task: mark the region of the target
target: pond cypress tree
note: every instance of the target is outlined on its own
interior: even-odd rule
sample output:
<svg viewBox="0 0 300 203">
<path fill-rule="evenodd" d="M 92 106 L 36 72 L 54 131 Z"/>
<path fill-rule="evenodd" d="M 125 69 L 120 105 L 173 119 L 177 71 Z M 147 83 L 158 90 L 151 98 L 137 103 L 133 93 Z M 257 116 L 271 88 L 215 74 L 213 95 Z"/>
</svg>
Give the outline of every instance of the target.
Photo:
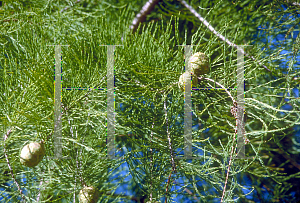
<svg viewBox="0 0 300 203">
<path fill-rule="evenodd" d="M 88 193 L 82 192 L 84 188 L 93 188 L 97 202 L 155 202 L 170 202 L 175 200 L 181 202 L 187 199 L 200 202 L 258 201 L 262 202 L 293 201 L 299 200 L 299 182 L 294 180 L 299 178 L 299 148 L 293 127 L 299 124 L 298 100 L 293 97 L 293 89 L 298 87 L 299 45 L 299 5 L 293 2 L 243 1 L 148 1 L 120 1 L 100 2 L 91 0 L 74 2 L 32 1 L 4 1 L 1 8 L 0 59 L 0 122 L 2 135 L 1 152 L 1 202 L 77 202 L 81 199 L 88 199 Z M 178 87 L 179 77 L 188 70 L 189 56 L 199 52 L 205 53 L 209 59 L 210 70 L 207 74 L 198 76 L 198 84 L 194 85 L 190 98 L 192 117 L 187 117 L 188 85 L 183 91 Z M 236 159 L 237 130 L 244 123 L 238 115 L 243 109 L 237 99 L 238 75 L 238 52 L 244 44 L 254 45 L 243 49 L 245 90 L 244 98 L 245 124 L 245 158 Z M 29 142 L 45 141 L 45 155 L 36 167 L 26 167 L 20 163 L 20 150 Z M 133 194 L 116 194 L 116 190 L 125 183 Z M 58 91 L 55 87 L 61 79 L 61 101 L 57 100 Z M 262 36 L 255 36 L 259 27 L 267 29 Z M 284 41 L 279 45 L 275 37 L 284 33 Z M 111 63 L 114 59 L 114 81 L 112 89 Z M 55 126 L 57 119 L 61 119 L 61 132 Z M 186 148 L 188 141 L 192 141 L 192 153 Z M 281 64 L 284 58 L 288 61 L 288 70 Z M 56 75 L 61 60 L 61 78 Z M 290 55 L 284 55 L 281 50 L 290 51 Z M 264 197 L 264 189 L 268 192 L 268 197 Z M 107 45 L 123 45 L 113 48 Z M 192 45 L 189 53 L 186 45 Z M 187 126 L 195 126 L 191 132 Z M 128 164 L 128 169 L 123 167 L 123 163 Z M 57 157 L 59 148 L 62 153 Z M 288 105 L 290 110 L 283 109 Z"/>
</svg>

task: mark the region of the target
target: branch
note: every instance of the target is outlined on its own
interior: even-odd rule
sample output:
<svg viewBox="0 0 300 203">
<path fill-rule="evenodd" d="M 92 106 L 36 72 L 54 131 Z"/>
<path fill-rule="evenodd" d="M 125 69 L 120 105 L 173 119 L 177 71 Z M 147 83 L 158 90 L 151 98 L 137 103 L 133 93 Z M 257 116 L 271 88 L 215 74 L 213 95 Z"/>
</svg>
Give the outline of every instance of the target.
<svg viewBox="0 0 300 203">
<path fill-rule="evenodd" d="M 151 186 L 150 200 L 152 203 L 152 177 L 153 179 L 152 174 L 153 176 L 152 166 L 153 158 L 152 157 L 153 155 L 152 148 L 150 148 L 151 156 L 150 157 L 150 161 L 151 173 L 150 171 L 151 175 L 151 184 L 150 182 Z M 151 136 L 150 145 L 151 146 L 153 136 L 153 132 L 151 132 Z M 152 130 L 154 126 L 154 124 L 155 116 L 153 119 Z"/>
<path fill-rule="evenodd" d="M 286 153 L 288 153 L 283 151 L 279 148 L 278 150 L 279 152 L 282 156 L 290 161 L 292 165 L 300 170 L 300 164 L 299 164 L 293 159 L 288 155 L 284 154 Z"/>
<path fill-rule="evenodd" d="M 190 10 L 190 12 L 194 14 L 206 27 L 222 40 L 226 42 L 228 45 L 233 46 L 236 48 L 248 57 L 252 59 L 253 61 L 257 61 L 256 60 L 253 56 L 248 55 L 250 54 L 245 53 L 243 49 L 242 49 L 237 45 L 231 42 L 222 35 L 215 30 L 209 23 L 208 21 L 207 21 L 190 6 L 183 0 L 179 0 L 186 8 Z M 259 64 L 260 65 L 266 69 L 267 71 L 271 72 L 267 67 L 260 62 L 258 62 Z"/>
<path fill-rule="evenodd" d="M 175 174 L 176 172 L 176 168 L 173 155 L 172 149 L 170 136 L 168 130 L 168 121 L 167 116 L 166 103 L 166 99 L 164 102 L 164 107 L 166 120 L 167 128 L 167 133 L 169 145 L 169 147 L 171 158 L 172 169 L 174 172 Z"/>
<path fill-rule="evenodd" d="M 39 187 L 39 192 L 37 198 L 36 202 L 37 201 L 38 203 L 40 201 L 41 193 L 41 187 L 40 189 Z M 43 182 L 43 178 L 42 176 L 40 183 L 40 187 L 42 186 Z M 45 173 L 44 171 L 43 174 Z M 47 180 L 46 182 L 48 182 Z"/>
<path fill-rule="evenodd" d="M 11 129 L 9 130 L 8 130 L 6 134 L 4 136 L 4 152 L 8 166 L 10 170 L 10 173 L 15 183 L 16 184 L 19 191 L 22 197 L 22 198 L 24 201 L 25 203 L 25 197 L 18 183 L 15 178 L 13 171 L 9 162 L 8 155 L 7 157 L 6 150 L 6 146 L 5 142 L 9 135 L 12 131 Z"/>
<path fill-rule="evenodd" d="M 167 203 L 167 198 L 168 188 L 171 176 L 171 175 L 173 171 L 171 171 L 169 176 L 168 179 L 166 189 L 166 194 L 165 203 Z"/>
<path fill-rule="evenodd" d="M 168 120 L 167 115 L 166 100 L 164 102 L 164 108 L 166 120 L 167 130 L 167 135 L 169 144 L 169 148 L 171 157 L 172 171 L 171 171 L 169 176 L 168 179 L 167 185 L 166 188 L 166 196 L 165 203 L 167 203 L 167 196 L 168 188 L 172 172 L 176 173 L 176 168 L 173 155 L 171 141 L 170 136 L 168 130 Z"/>
<path fill-rule="evenodd" d="M 232 156 L 234 148 L 232 145 L 232 150 L 231 150 L 229 163 L 228 167 L 227 172 L 225 183 L 222 196 L 221 198 L 221 202 L 223 202 L 223 199 L 225 195 L 226 187 L 229 175 L 230 168 L 232 159 Z M 236 106 L 237 106 L 237 103 L 230 93 L 224 86 L 217 82 L 209 78 L 199 77 L 198 76 L 199 81 L 203 79 L 206 80 L 213 82 L 215 82 L 215 83 L 223 88 L 232 100 L 233 101 L 233 105 Z M 237 133 L 237 127 L 239 123 L 239 118 L 238 120 L 237 114 L 234 114 L 233 112 L 234 117 L 235 115 L 236 121 L 235 136 Z M 235 141 L 235 137 L 234 135 L 233 142 L 234 143 Z"/>
<path fill-rule="evenodd" d="M 143 7 L 141 10 L 136 16 L 133 21 L 131 26 L 130 27 L 131 31 L 132 29 L 132 33 L 134 33 L 138 27 L 139 23 L 141 23 L 145 21 L 147 15 L 153 10 L 155 6 L 160 0 L 149 0 Z"/>
<path fill-rule="evenodd" d="M 221 203 L 223 202 L 223 199 L 225 195 L 226 187 L 229 175 L 230 168 L 232 159 L 232 156 L 234 148 L 232 145 L 232 149 L 231 151 L 229 163 L 228 167 L 227 172 L 225 183 L 223 190 L 223 193 L 221 199 Z M 233 142 L 234 143 L 235 141 L 235 137 L 234 135 Z M 237 132 L 237 129 L 236 130 Z"/>
<path fill-rule="evenodd" d="M 235 99 L 233 97 L 227 89 L 227 88 L 222 85 L 219 83 L 209 78 L 199 77 L 198 78 L 199 82 L 201 80 L 207 80 L 215 83 L 223 88 L 232 100 L 234 104 L 236 103 Z"/>
<path fill-rule="evenodd" d="M 78 165 L 78 151 L 76 147 L 76 153 L 77 151 L 76 158 L 76 167 L 77 165 L 76 169 L 75 173 L 76 171 L 75 179 L 74 190 L 73 203 L 77 202 L 76 201 L 76 193 L 77 177 L 77 172 L 79 168 Z M 72 126 L 70 120 L 70 118 L 68 118 L 68 122 L 70 126 L 70 130 L 72 137 L 73 138 L 74 138 Z M 77 136 L 77 134 L 75 135 Z M 77 141 L 77 137 L 76 138 Z M 73 144 L 74 146 L 74 143 Z"/>
</svg>

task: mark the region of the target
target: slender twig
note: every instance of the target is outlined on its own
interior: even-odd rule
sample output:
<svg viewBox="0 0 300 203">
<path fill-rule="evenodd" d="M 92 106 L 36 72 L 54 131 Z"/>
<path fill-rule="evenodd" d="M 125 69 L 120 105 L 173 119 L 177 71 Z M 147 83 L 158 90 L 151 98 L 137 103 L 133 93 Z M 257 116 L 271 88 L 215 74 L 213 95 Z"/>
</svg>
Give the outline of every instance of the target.
<svg viewBox="0 0 300 203">
<path fill-rule="evenodd" d="M 152 203 L 152 182 L 153 174 L 152 167 L 153 157 L 152 159 L 153 153 L 151 146 L 150 148 L 150 153 L 151 151 L 150 160 L 150 164 L 151 172 L 150 170 L 151 176 L 151 183 L 150 181 L 151 187 L 150 200 Z M 151 131 L 151 134 L 150 147 L 152 142 L 153 136 L 153 131 Z M 155 116 L 153 119 L 152 130 L 154 126 L 154 124 Z"/>
<path fill-rule="evenodd" d="M 201 80 L 207 80 L 215 83 L 223 88 L 232 100 L 234 104 L 236 103 L 235 99 L 233 97 L 227 89 L 227 88 L 224 87 L 224 86 L 217 82 L 209 78 L 199 77 L 198 78 L 199 82 Z"/>
<path fill-rule="evenodd" d="M 25 203 L 25 197 L 20 187 L 18 182 L 16 180 L 12 169 L 7 155 L 6 150 L 6 146 L 5 142 L 9 135 L 12 131 L 12 129 L 9 129 L 5 135 L 4 136 L 4 152 L 8 166 L 10 170 L 10 173 L 15 183 L 16 184 L 19 191 L 22 197 L 22 198 L 24 201 Z"/>
<path fill-rule="evenodd" d="M 242 49 L 237 45 L 233 43 L 227 39 L 221 34 L 216 31 L 209 23 L 208 21 L 207 21 L 198 13 L 189 5 L 183 0 L 179 0 L 186 8 L 190 10 L 190 12 L 194 14 L 206 27 L 222 40 L 226 42 L 228 45 L 233 46 L 236 48 L 248 57 L 252 59 L 254 61 L 256 61 L 256 59 L 248 54 Z M 259 64 L 260 65 L 266 69 L 267 71 L 271 72 L 267 67 L 260 62 L 258 62 Z"/>
<path fill-rule="evenodd" d="M 80 163 L 78 166 L 78 160 L 76 157 L 76 165 L 78 170 L 79 168 L 80 173 L 79 171 L 80 175 L 80 179 L 82 186 L 87 186 L 87 185 L 84 181 L 82 175 L 82 169 L 81 171 L 82 167 L 82 161 L 81 159 L 79 163 Z M 81 157 L 82 152 L 82 148 L 81 148 L 79 156 Z M 77 155 L 75 156 L 78 157 L 78 150 L 76 150 Z M 77 129 L 76 131 L 76 141 L 77 139 Z M 84 138 L 83 141 L 84 143 Z"/>
<path fill-rule="evenodd" d="M 228 167 L 227 172 L 225 183 L 222 196 L 221 198 L 221 202 L 223 202 L 223 199 L 225 195 L 226 187 L 229 175 L 230 168 L 232 160 L 232 156 L 234 148 L 234 145 L 232 145 L 232 149 L 231 150 L 229 163 Z M 210 82 L 215 82 L 215 83 L 223 88 L 232 100 L 233 104 L 233 105 L 237 107 L 237 103 L 230 93 L 224 86 L 217 82 L 209 78 L 199 77 L 198 76 L 199 81 L 204 79 L 205 80 L 212 81 Z M 236 136 L 237 132 L 237 127 L 239 123 L 239 119 L 237 118 L 237 114 L 232 113 L 234 114 L 232 115 L 234 115 L 236 119 L 236 123 L 235 134 Z M 233 138 L 233 144 L 235 141 L 235 136 Z"/>
<path fill-rule="evenodd" d="M 288 153 L 283 151 L 279 148 L 278 150 L 280 154 L 290 161 L 292 165 L 300 170 L 300 164 L 299 164 L 293 159 L 288 155 L 284 154 L 286 153 Z"/>
<path fill-rule="evenodd" d="M 168 141 L 171 159 L 172 168 L 174 172 L 175 174 L 176 172 L 176 168 L 173 155 L 172 146 L 169 132 L 168 131 L 168 121 L 167 114 L 166 103 L 166 99 L 164 102 L 164 107 L 166 120 L 167 130 Z"/>
<path fill-rule="evenodd" d="M 171 177 L 171 175 L 173 171 L 171 171 L 168 178 L 166 189 L 166 194 L 165 203 L 167 203 L 167 197 L 168 189 Z"/>
<path fill-rule="evenodd" d="M 185 191 L 192 196 L 193 196 L 193 197 L 197 202 L 201 202 L 199 200 L 189 189 L 185 188 Z M 175 180 L 174 181 L 176 184 Z"/>
<path fill-rule="evenodd" d="M 226 187 L 229 175 L 230 168 L 231 164 L 232 158 L 234 147 L 234 145 L 233 146 L 232 144 L 232 150 L 231 150 L 229 163 L 226 176 L 225 182 L 223 190 L 223 193 L 221 199 L 221 203 L 223 202 L 223 199 L 225 195 Z M 239 120 L 236 112 L 237 110 L 237 108 L 239 108 L 237 103 L 235 101 L 234 103 L 234 107 L 236 108 L 232 108 L 231 112 L 236 119 L 236 123 L 235 134 L 233 139 L 233 143 L 234 144 L 235 140 L 235 135 L 237 134 L 238 126 L 239 124 L 240 126 L 240 122 Z M 249 141 L 248 138 L 247 141 Z"/>
<path fill-rule="evenodd" d="M 133 21 L 131 26 L 130 27 L 130 28 L 133 34 L 135 32 L 138 27 L 139 23 L 141 23 L 145 21 L 147 15 L 153 10 L 155 6 L 160 0 L 149 0 L 142 8 L 141 10 L 136 16 Z"/>
<path fill-rule="evenodd" d="M 232 144 L 232 149 L 231 151 L 229 163 L 228 167 L 227 172 L 225 183 L 223 190 L 223 193 L 221 199 L 221 203 L 223 202 L 223 199 L 225 195 L 226 187 L 229 175 L 230 168 L 232 159 L 233 149 L 234 151 L 234 147 Z M 235 141 L 235 137 L 234 135 L 233 142 L 234 143 Z M 237 129 L 236 130 L 237 132 Z"/>
<path fill-rule="evenodd" d="M 223 202 L 223 199 L 225 195 L 226 187 L 229 175 L 230 168 L 232 160 L 233 151 L 234 149 L 234 145 L 233 146 L 232 144 L 232 148 L 231 150 L 229 163 L 226 176 L 225 182 L 223 190 L 223 193 L 221 199 L 221 203 Z M 233 107 L 231 112 L 236 119 L 236 123 L 235 134 L 233 138 L 233 144 L 234 144 L 235 140 L 235 135 L 237 134 L 238 126 L 240 122 L 238 118 L 237 113 L 234 111 L 238 111 L 236 110 L 238 107 L 238 105 L 235 101 L 233 106 L 237 108 L 235 110 Z"/>
<path fill-rule="evenodd" d="M 41 196 L 41 191 L 42 191 L 41 187 L 43 183 L 43 178 L 42 176 L 40 183 L 39 193 L 37 197 L 37 201 L 38 203 Z M 44 171 L 43 174 L 45 173 Z"/>
<path fill-rule="evenodd" d="M 78 166 L 78 159 L 77 161 L 78 156 L 77 155 L 79 154 L 76 154 L 76 160 L 77 166 L 75 171 L 76 175 L 75 173 L 75 179 L 74 190 L 73 203 L 77 202 L 76 201 L 76 188 L 77 182 Z M 72 137 L 73 139 L 74 137 L 72 126 L 70 120 L 70 118 L 68 118 L 68 122 L 70 126 L 70 130 Z M 73 142 L 73 146 L 75 145 Z M 77 153 L 77 149 L 76 147 L 76 151 Z M 76 139 L 77 141 L 77 138 Z"/>
<path fill-rule="evenodd" d="M 176 173 L 176 168 L 174 160 L 172 148 L 170 136 L 168 130 L 168 120 L 167 115 L 166 100 L 164 102 L 164 108 L 166 120 L 167 130 L 167 134 L 169 147 L 170 153 L 171 158 L 172 170 L 170 173 L 167 184 L 166 189 L 166 196 L 165 203 L 167 203 L 167 196 L 168 188 L 172 172 Z"/>
</svg>

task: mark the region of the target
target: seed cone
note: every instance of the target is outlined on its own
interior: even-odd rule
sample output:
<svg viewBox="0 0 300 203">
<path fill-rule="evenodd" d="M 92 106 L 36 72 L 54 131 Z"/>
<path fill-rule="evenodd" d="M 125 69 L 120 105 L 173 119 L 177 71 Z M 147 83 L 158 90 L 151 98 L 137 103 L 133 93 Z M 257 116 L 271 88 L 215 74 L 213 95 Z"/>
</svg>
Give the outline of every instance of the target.
<svg viewBox="0 0 300 203">
<path fill-rule="evenodd" d="M 187 82 L 186 81 L 191 79 L 191 75 L 188 74 L 188 73 L 184 73 L 180 76 L 178 85 L 181 90 L 184 91 L 184 89 L 185 83 L 183 82 Z M 198 82 L 198 80 L 196 76 L 197 75 L 192 75 L 192 79 L 191 84 L 192 85 L 196 86 Z"/>
<path fill-rule="evenodd" d="M 79 196 L 79 202 L 82 203 L 95 203 L 97 202 L 99 197 L 99 193 L 97 189 L 93 186 L 89 187 L 85 187 L 80 191 Z"/>
<path fill-rule="evenodd" d="M 191 56 L 191 57 L 189 61 L 191 64 L 191 72 L 196 75 L 198 76 L 209 73 L 209 59 L 204 53 L 198 52 Z"/>
<path fill-rule="evenodd" d="M 33 167 L 37 165 L 42 160 L 44 155 L 45 155 L 45 149 L 43 143 L 33 142 L 32 143 L 25 145 L 21 151 L 20 156 L 20 163 L 28 167 Z"/>
</svg>

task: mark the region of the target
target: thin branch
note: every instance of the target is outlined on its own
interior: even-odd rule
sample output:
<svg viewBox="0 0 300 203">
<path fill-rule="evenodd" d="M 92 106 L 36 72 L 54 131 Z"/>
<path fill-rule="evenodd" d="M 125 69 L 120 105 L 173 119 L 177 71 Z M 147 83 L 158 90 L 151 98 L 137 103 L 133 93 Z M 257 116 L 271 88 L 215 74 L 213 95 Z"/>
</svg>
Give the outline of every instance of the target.
<svg viewBox="0 0 300 203">
<path fill-rule="evenodd" d="M 293 159 L 288 155 L 284 154 L 288 152 L 285 152 L 279 148 L 278 150 L 281 155 L 285 157 L 284 158 L 288 159 L 290 161 L 292 165 L 300 170 L 300 164 L 299 164 Z"/>
<path fill-rule="evenodd" d="M 235 134 L 233 140 L 233 145 L 235 141 L 235 135 L 237 134 L 238 126 L 238 125 L 242 124 L 239 122 L 241 122 L 238 118 L 237 112 L 236 112 L 239 107 L 237 103 L 238 102 L 233 102 L 234 104 L 233 108 L 231 110 L 232 115 L 236 118 L 236 123 Z M 221 202 L 223 202 L 223 199 L 225 195 L 226 187 L 229 175 L 229 174 L 232 158 L 234 148 L 232 144 L 232 150 L 231 150 L 229 163 L 226 176 L 225 184 L 223 189 L 223 193 L 221 198 Z M 246 140 L 245 143 L 248 143 L 249 141 L 245 136 Z"/>
<path fill-rule="evenodd" d="M 226 187 L 229 175 L 230 168 L 232 159 L 233 149 L 234 151 L 234 147 L 232 144 L 232 149 L 231 151 L 229 163 L 228 167 L 227 172 L 225 183 L 223 190 L 223 193 L 221 199 L 221 203 L 223 202 L 223 199 L 225 195 Z M 234 135 L 233 142 L 234 143 L 235 141 L 235 137 Z M 236 130 L 237 132 L 237 127 Z"/>
<path fill-rule="evenodd" d="M 233 46 L 236 48 L 248 57 L 252 59 L 254 61 L 256 61 L 256 59 L 248 54 L 242 49 L 237 45 L 231 42 L 222 35 L 215 30 L 209 23 L 208 21 L 207 21 L 199 14 L 189 5 L 183 0 L 179 0 L 186 8 L 190 10 L 190 12 L 194 14 L 206 27 L 222 40 L 226 42 L 228 45 Z M 266 69 L 267 71 L 271 72 L 267 67 L 260 62 L 258 62 L 259 64 L 260 65 Z"/>
<path fill-rule="evenodd" d="M 19 191 L 22 197 L 22 198 L 24 201 L 25 203 L 25 197 L 18 183 L 15 178 L 13 171 L 9 162 L 9 161 L 6 151 L 6 146 L 5 142 L 9 135 L 12 131 L 12 129 L 9 129 L 5 135 L 4 136 L 4 152 L 8 166 L 10 170 L 10 173 L 15 183 L 16 184 Z"/>
<path fill-rule="evenodd" d="M 77 153 L 76 156 L 76 162 L 77 166 L 75 171 L 76 175 L 75 173 L 75 179 L 74 190 L 73 203 L 77 202 L 76 201 L 76 190 L 77 180 L 78 168 L 79 170 L 78 165 L 78 158 L 77 160 L 78 156 L 78 153 Z M 73 139 L 74 137 L 72 126 L 70 120 L 70 118 L 68 118 L 68 122 L 70 126 L 70 130 L 72 137 Z M 76 149 L 76 153 L 77 152 L 79 151 L 77 151 L 77 147 Z M 73 146 L 75 145 L 73 142 Z M 77 141 L 77 138 L 76 139 Z"/>
<path fill-rule="evenodd" d="M 194 198 L 197 202 L 201 202 L 199 200 L 189 189 L 185 188 L 185 191 L 189 194 L 194 197 Z M 175 180 L 174 181 L 176 184 Z"/>
<path fill-rule="evenodd" d="M 232 100 L 234 104 L 236 103 L 235 99 L 233 97 L 227 89 L 228 88 L 226 88 L 221 84 L 209 78 L 199 77 L 198 78 L 199 82 L 201 80 L 207 80 L 215 83 L 223 88 Z"/>
<path fill-rule="evenodd" d="M 168 120 L 167 116 L 166 103 L 166 99 L 164 102 L 164 107 L 166 120 L 167 130 L 168 141 L 171 159 L 172 169 L 174 172 L 175 174 L 176 172 L 176 168 L 174 160 L 172 148 L 170 136 L 168 130 Z"/>
<path fill-rule="evenodd" d="M 231 150 L 229 163 L 228 167 L 227 172 L 225 183 L 222 196 L 221 198 L 221 202 L 223 202 L 223 199 L 225 195 L 226 187 L 229 175 L 230 168 L 232 160 L 232 156 L 234 148 L 233 144 Z M 204 79 L 205 80 L 212 81 L 210 82 L 215 82 L 215 83 L 223 88 L 232 100 L 234 106 L 237 106 L 237 103 L 230 93 L 224 86 L 217 82 L 209 78 L 199 77 L 198 76 L 199 81 Z M 239 119 L 237 118 L 237 114 L 234 114 L 233 112 L 233 114 L 235 117 L 236 118 L 236 122 L 235 135 L 237 134 L 237 127 L 239 123 Z M 235 137 L 234 135 L 233 142 L 234 143 L 235 141 Z"/>
<path fill-rule="evenodd" d="M 166 120 L 167 130 L 167 134 L 170 153 L 171 158 L 172 170 L 170 173 L 170 175 L 169 175 L 167 184 L 166 189 L 166 194 L 165 203 L 167 203 L 167 198 L 168 188 L 172 172 L 176 173 L 176 168 L 174 160 L 172 148 L 170 136 L 168 130 L 168 120 L 167 115 L 166 100 L 164 102 L 164 108 Z"/>
<path fill-rule="evenodd" d="M 82 174 L 82 169 L 81 171 L 82 167 L 82 160 L 79 161 L 80 165 L 78 165 L 78 158 L 77 160 L 78 155 L 78 151 L 76 148 L 76 154 L 77 152 L 76 159 L 76 165 L 78 170 L 79 168 L 80 173 L 79 171 L 80 175 L 80 179 L 82 186 L 87 186 L 87 185 L 83 179 Z M 82 157 L 81 155 L 82 153 L 82 149 L 81 147 L 79 156 Z M 76 140 L 77 138 L 77 129 L 76 131 Z M 84 138 L 83 141 L 84 143 Z"/>
<path fill-rule="evenodd" d="M 151 187 L 150 200 L 152 203 L 152 180 L 153 176 L 152 165 L 153 160 L 152 156 L 153 156 L 152 148 L 150 147 L 150 153 L 151 151 L 150 160 L 150 164 L 151 172 L 150 170 L 151 176 L 151 183 L 150 181 Z M 152 141 L 153 137 L 153 133 L 151 130 L 151 135 L 150 146 L 151 146 Z M 155 116 L 153 119 L 152 130 L 154 126 L 154 124 Z"/>
<path fill-rule="evenodd" d="M 166 189 L 166 194 L 165 203 L 167 203 L 167 197 L 168 189 L 171 177 L 171 175 L 173 171 L 171 171 L 168 178 Z"/>
<path fill-rule="evenodd" d="M 160 0 L 149 0 L 143 7 L 141 10 L 136 16 L 133 21 L 131 26 L 130 27 L 131 31 L 132 29 L 132 33 L 134 33 L 138 27 L 139 23 L 141 23 L 145 21 L 147 15 L 153 10 L 155 6 Z"/>
</svg>

